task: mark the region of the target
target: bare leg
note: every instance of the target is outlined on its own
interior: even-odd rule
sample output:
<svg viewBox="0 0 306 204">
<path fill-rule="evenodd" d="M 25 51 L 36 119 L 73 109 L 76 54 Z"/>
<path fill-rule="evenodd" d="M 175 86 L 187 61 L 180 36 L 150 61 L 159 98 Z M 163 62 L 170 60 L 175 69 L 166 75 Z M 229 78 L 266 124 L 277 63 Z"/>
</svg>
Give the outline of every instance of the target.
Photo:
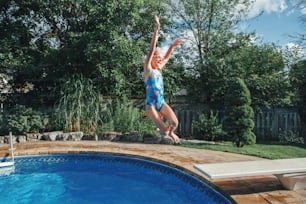
<svg viewBox="0 0 306 204">
<path fill-rule="evenodd" d="M 180 143 L 180 139 L 179 138 L 174 132 L 178 126 L 178 120 L 175 114 L 170 106 L 166 103 L 164 103 L 160 111 L 161 114 L 170 122 L 169 127 L 170 128 L 166 128 L 170 131 L 170 136 L 172 137 L 175 142 L 176 143 Z"/>
<path fill-rule="evenodd" d="M 155 124 L 160 130 L 160 131 L 163 136 L 167 136 L 169 134 L 169 130 L 168 128 L 162 120 L 162 118 L 159 113 L 160 112 L 157 112 L 153 105 L 149 105 L 148 107 L 147 105 L 147 109 L 149 117 L 152 119 Z"/>
</svg>

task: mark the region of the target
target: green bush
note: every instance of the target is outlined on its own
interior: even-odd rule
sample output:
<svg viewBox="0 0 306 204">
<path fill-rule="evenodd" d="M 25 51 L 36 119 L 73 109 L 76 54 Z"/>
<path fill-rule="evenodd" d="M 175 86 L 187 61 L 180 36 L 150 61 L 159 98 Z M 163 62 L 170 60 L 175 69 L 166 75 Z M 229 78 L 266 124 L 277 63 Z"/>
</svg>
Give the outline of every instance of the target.
<svg viewBox="0 0 306 204">
<path fill-rule="evenodd" d="M 103 115 L 103 126 L 102 131 L 115 131 L 124 133 L 131 132 L 137 132 L 141 134 L 147 133 L 151 133 L 155 131 L 155 127 L 153 123 L 150 119 L 144 119 L 143 116 L 138 108 L 133 106 L 128 100 L 125 96 L 120 100 L 118 100 L 114 103 L 110 102 L 104 114 Z"/>
<path fill-rule="evenodd" d="M 254 127 L 254 112 L 251 106 L 251 96 L 249 91 L 243 80 L 239 78 L 234 78 L 229 85 L 227 92 L 225 96 L 225 117 L 223 121 L 223 129 L 226 133 L 228 138 L 238 147 L 242 147 L 246 144 L 254 144 L 256 141 L 256 136 L 252 131 Z"/>
<path fill-rule="evenodd" d="M 196 139 L 212 141 L 223 140 L 224 133 L 222 129 L 222 125 L 219 123 L 218 112 L 215 115 L 212 110 L 211 112 L 210 110 L 210 114 L 201 114 L 199 115 L 199 119 L 192 122 L 194 133 Z"/>
<path fill-rule="evenodd" d="M 286 132 L 288 133 L 284 132 L 279 134 L 279 142 L 283 144 L 305 144 L 304 142 L 304 138 L 301 136 L 300 136 L 298 132 L 290 131 Z"/>
<path fill-rule="evenodd" d="M 64 130 L 69 132 L 74 131 L 95 132 L 97 127 L 101 121 L 100 120 L 101 116 L 101 112 L 103 108 L 102 104 L 102 97 L 99 93 L 95 88 L 91 80 L 86 78 L 81 75 L 73 75 L 63 86 L 61 92 L 61 97 L 59 101 L 55 107 L 55 115 L 57 119 L 57 122 Z"/>
<path fill-rule="evenodd" d="M 47 126 L 49 121 L 49 117 L 48 115 L 41 112 L 32 110 L 32 108 L 27 107 L 23 105 L 15 105 L 15 107 L 10 110 L 7 114 L 3 116 L 2 123 L 1 133 L 6 134 L 10 131 L 11 131 L 15 134 L 22 134 L 32 132 L 40 132 L 44 130 Z"/>
</svg>

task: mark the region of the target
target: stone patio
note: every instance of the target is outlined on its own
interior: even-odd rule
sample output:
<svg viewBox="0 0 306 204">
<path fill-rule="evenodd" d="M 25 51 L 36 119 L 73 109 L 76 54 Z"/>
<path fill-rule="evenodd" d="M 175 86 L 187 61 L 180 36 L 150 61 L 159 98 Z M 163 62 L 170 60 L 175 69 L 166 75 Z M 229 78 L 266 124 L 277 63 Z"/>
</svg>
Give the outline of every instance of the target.
<svg viewBox="0 0 306 204">
<path fill-rule="evenodd" d="M 245 204 L 279 204 L 283 203 L 294 204 L 299 204 L 306 203 L 306 190 L 294 191 L 285 190 L 275 176 L 268 176 L 244 177 L 239 178 L 223 179 L 209 180 L 193 167 L 194 164 L 205 163 L 211 163 L 235 161 L 240 161 L 261 160 L 261 158 L 243 155 L 207 150 L 193 149 L 180 146 L 153 144 L 116 142 L 106 141 L 33 141 L 14 144 L 16 156 L 23 155 L 51 154 L 56 153 L 69 153 L 92 152 L 98 152 L 122 154 L 132 155 L 149 158 L 165 162 L 169 164 L 177 166 L 198 177 L 210 183 L 224 193 L 229 196 L 238 203 Z M 8 144 L 0 144 L 0 154 L 1 158 L 8 156 L 9 154 Z"/>
</svg>

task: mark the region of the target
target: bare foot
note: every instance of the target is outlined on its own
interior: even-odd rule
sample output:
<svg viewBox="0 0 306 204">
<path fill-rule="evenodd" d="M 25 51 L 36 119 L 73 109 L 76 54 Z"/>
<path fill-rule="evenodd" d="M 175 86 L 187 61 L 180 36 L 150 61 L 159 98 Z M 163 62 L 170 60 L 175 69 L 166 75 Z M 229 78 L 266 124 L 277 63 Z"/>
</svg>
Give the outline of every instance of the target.
<svg viewBox="0 0 306 204">
<path fill-rule="evenodd" d="M 172 145 L 176 143 L 175 142 L 174 139 L 168 134 L 170 133 L 168 129 L 167 131 L 161 132 L 160 131 L 161 135 L 162 138 L 160 143 L 163 144 L 168 144 Z"/>
<path fill-rule="evenodd" d="M 180 138 L 172 131 L 171 130 L 170 135 L 173 139 L 175 143 L 176 144 L 180 144 Z"/>
<path fill-rule="evenodd" d="M 163 136 L 160 143 L 163 144 L 167 144 L 171 145 L 175 144 L 174 139 L 173 141 L 172 137 L 168 136 L 164 136 L 164 138 Z"/>
</svg>

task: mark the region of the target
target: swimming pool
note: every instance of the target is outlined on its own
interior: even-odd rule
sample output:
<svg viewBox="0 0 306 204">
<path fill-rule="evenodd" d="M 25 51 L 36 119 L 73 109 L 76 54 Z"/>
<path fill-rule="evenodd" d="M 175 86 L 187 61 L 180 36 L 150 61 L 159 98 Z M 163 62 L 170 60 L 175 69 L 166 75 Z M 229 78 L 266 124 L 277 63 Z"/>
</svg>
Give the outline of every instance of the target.
<svg viewBox="0 0 306 204">
<path fill-rule="evenodd" d="M 204 182 L 190 175 L 179 169 L 163 164 L 154 161 L 122 155 L 83 153 L 79 154 L 60 154 L 29 156 L 15 157 L 15 172 L 9 175 L 0 177 L 0 203 L 49 203 L 71 203 L 75 204 L 92 203 L 131 203 L 135 204 L 140 203 L 173 203 L 177 204 L 184 203 L 190 203 L 194 204 L 199 203 L 223 203 L 227 204 L 233 202 Z"/>
</svg>

